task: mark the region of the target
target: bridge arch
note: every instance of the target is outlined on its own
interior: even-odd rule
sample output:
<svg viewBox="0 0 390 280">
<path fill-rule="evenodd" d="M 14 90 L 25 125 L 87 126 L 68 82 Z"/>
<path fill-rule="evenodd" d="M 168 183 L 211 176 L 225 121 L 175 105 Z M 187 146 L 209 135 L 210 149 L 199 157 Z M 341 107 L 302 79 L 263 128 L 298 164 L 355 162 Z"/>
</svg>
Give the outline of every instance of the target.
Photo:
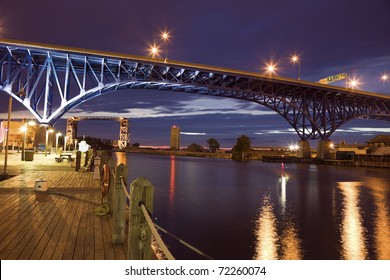
<svg viewBox="0 0 390 280">
<path fill-rule="evenodd" d="M 390 120 L 390 97 L 383 95 L 330 86 L 298 80 L 266 76 L 255 73 L 195 64 L 171 61 L 167 63 L 161 60 L 112 53 L 11 41 L 0 41 L 0 90 L 10 95 L 25 106 L 40 122 L 53 124 L 68 111 L 82 103 L 106 93 L 120 90 L 141 89 L 184 92 L 239 99 L 254 102 L 267 107 L 281 115 L 294 128 L 301 140 L 328 139 L 333 132 L 348 120 L 356 118 L 370 118 Z"/>
</svg>

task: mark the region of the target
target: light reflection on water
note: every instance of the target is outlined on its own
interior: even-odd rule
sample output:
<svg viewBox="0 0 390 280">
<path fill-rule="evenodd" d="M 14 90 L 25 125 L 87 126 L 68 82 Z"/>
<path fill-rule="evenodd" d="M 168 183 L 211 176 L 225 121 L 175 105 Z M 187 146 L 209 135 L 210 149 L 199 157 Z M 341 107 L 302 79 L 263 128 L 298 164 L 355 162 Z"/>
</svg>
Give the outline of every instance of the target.
<svg viewBox="0 0 390 280">
<path fill-rule="evenodd" d="M 374 258 L 377 259 L 390 259 L 390 224 L 388 203 L 386 197 L 388 191 L 386 187 L 386 182 L 377 178 L 369 178 L 364 182 L 339 182 L 338 187 L 342 195 L 342 205 L 340 230 L 341 258 L 351 260 L 358 260 Z M 368 251 L 370 235 L 374 241 L 370 245 L 374 247 L 376 254 L 369 256 Z M 369 198 L 365 197 L 364 201 L 362 201 L 362 191 L 369 191 Z M 366 205 L 370 203 L 373 207 L 365 211 L 362 208 L 363 203 Z"/>
<path fill-rule="evenodd" d="M 374 228 L 375 246 L 378 259 L 385 259 L 390 260 L 390 230 L 389 207 L 387 204 L 386 195 L 387 194 L 386 189 L 387 184 L 382 180 L 375 178 L 371 178 L 368 181 L 368 185 L 372 193 L 373 197 L 375 201 L 376 211 L 374 216 L 376 217 L 375 222 Z"/>
<path fill-rule="evenodd" d="M 341 222 L 341 258 L 348 260 L 362 260 L 367 258 L 366 239 L 361 213 L 359 205 L 360 182 L 339 182 L 338 186 L 342 193 L 343 197 L 342 219 Z"/>
<path fill-rule="evenodd" d="M 279 201 L 283 216 L 282 219 L 277 219 L 275 208 L 272 204 L 270 196 L 268 195 L 263 198 L 256 223 L 255 234 L 256 238 L 255 247 L 255 254 L 253 258 L 259 260 L 274 260 L 278 259 L 287 260 L 297 260 L 302 259 L 301 241 L 298 235 L 298 233 L 291 214 L 286 211 L 286 200 L 287 202 L 286 192 L 287 184 L 289 177 L 284 171 L 284 165 L 282 165 L 282 174 L 279 179 L 278 185 L 280 185 Z"/>
<path fill-rule="evenodd" d="M 265 197 L 262 203 L 262 207 L 260 211 L 255 232 L 256 236 L 256 246 L 254 259 L 263 260 L 273 260 L 278 259 L 278 236 L 276 226 L 276 220 L 275 216 L 273 212 L 273 208 L 269 200 L 269 197 Z"/>
</svg>

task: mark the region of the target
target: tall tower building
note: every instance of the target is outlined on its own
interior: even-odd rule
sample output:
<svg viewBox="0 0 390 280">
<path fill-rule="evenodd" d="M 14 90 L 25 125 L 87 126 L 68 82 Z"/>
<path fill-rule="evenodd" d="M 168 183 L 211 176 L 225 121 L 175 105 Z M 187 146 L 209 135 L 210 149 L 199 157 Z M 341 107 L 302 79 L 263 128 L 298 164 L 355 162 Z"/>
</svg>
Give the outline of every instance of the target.
<svg viewBox="0 0 390 280">
<path fill-rule="evenodd" d="M 180 128 L 174 125 L 174 126 L 171 127 L 170 141 L 170 145 L 171 149 L 178 150 L 180 149 Z"/>
</svg>

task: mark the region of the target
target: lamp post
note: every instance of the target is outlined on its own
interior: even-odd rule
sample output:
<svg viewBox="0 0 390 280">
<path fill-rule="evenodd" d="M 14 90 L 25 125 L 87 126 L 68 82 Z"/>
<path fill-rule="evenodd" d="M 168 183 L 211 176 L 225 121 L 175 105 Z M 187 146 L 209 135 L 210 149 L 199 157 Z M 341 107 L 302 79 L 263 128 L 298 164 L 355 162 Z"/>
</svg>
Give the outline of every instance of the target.
<svg viewBox="0 0 390 280">
<path fill-rule="evenodd" d="M 7 129 L 6 136 L 6 140 L 4 164 L 4 169 L 3 173 L 6 174 L 7 174 L 7 170 L 8 152 L 9 138 L 10 122 L 12 107 L 12 97 L 10 94 L 9 98 L 8 109 Z"/>
<path fill-rule="evenodd" d="M 57 154 L 58 148 L 58 144 L 59 136 L 63 135 L 61 134 L 63 133 L 60 132 L 56 133 L 56 156 Z"/>
<path fill-rule="evenodd" d="M 167 42 L 169 38 L 169 33 L 166 31 L 165 31 L 161 33 L 161 39 L 164 41 L 165 45 L 165 58 L 164 62 L 167 63 L 168 50 L 167 47 Z"/>
<path fill-rule="evenodd" d="M 24 161 L 25 159 L 25 149 L 26 141 L 27 125 L 26 118 L 24 118 L 22 124 L 22 128 L 21 126 L 20 130 L 22 133 L 22 148 L 21 161 Z"/>
<path fill-rule="evenodd" d="M 48 129 L 48 125 L 46 128 L 46 134 L 45 149 L 45 158 L 47 155 L 48 143 L 49 133 L 52 133 L 53 131 L 52 129 Z"/>
<path fill-rule="evenodd" d="M 66 136 L 64 136 L 64 153 L 66 151 L 67 145 L 67 141 L 68 137 Z"/>
<path fill-rule="evenodd" d="M 292 56 L 291 57 L 291 62 L 294 64 L 298 64 L 298 80 L 302 79 L 300 77 L 300 59 L 298 55 L 294 55 Z"/>
</svg>

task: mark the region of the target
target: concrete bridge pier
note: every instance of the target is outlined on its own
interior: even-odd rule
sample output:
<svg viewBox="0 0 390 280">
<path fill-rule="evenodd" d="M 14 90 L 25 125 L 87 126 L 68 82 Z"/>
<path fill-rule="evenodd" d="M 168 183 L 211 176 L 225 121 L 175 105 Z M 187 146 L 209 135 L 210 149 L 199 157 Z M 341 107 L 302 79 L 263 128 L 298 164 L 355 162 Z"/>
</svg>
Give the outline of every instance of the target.
<svg viewBox="0 0 390 280">
<path fill-rule="evenodd" d="M 300 158 L 311 158 L 311 154 L 310 145 L 308 141 L 304 140 L 300 140 L 298 143 L 299 147 L 299 149 L 297 153 L 297 157 Z"/>
<path fill-rule="evenodd" d="M 328 139 L 323 139 L 318 142 L 317 153 L 317 158 L 322 159 L 329 159 L 330 157 L 329 148 L 330 150 L 330 145 L 331 141 Z"/>
</svg>

